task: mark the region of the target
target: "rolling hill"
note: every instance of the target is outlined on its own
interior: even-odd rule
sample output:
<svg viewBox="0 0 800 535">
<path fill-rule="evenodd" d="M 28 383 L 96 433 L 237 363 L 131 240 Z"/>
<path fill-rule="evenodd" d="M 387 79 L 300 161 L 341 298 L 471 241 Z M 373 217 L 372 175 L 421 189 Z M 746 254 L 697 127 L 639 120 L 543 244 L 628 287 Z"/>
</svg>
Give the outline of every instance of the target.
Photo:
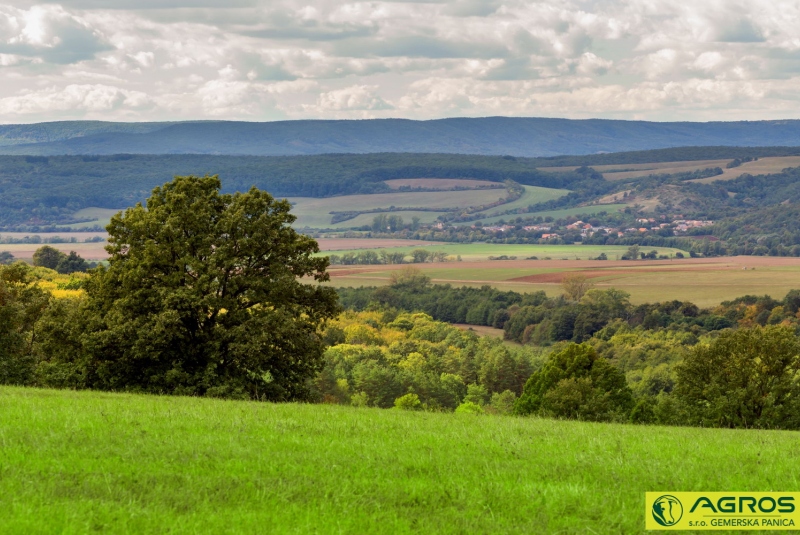
<svg viewBox="0 0 800 535">
<path fill-rule="evenodd" d="M 270 156 L 338 153 L 414 152 L 527 156 L 575 155 L 701 145 L 738 146 L 800 146 L 800 120 L 746 122 L 668 123 L 592 119 L 584 120 L 532 118 L 489 117 L 485 118 L 458 118 L 422 121 L 398 119 L 350 120 L 316 120 L 261 122 L 204 121 L 171 123 L 109 123 L 81 121 L 0 126 L 0 154 L 40 155 L 89 154 L 213 154 Z"/>
</svg>

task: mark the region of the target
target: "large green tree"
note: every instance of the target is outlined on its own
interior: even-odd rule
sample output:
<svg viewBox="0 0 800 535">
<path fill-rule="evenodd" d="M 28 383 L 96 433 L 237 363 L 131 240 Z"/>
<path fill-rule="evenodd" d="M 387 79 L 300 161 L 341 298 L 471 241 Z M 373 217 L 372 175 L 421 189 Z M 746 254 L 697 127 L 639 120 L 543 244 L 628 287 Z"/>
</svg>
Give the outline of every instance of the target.
<svg viewBox="0 0 800 535">
<path fill-rule="evenodd" d="M 51 269 L 56 269 L 59 263 L 67 255 L 50 246 L 46 245 L 41 247 L 40 247 L 34 252 L 32 260 L 34 266 L 45 267 Z"/>
<path fill-rule="evenodd" d="M 109 226 L 109 267 L 96 269 L 87 285 L 87 301 L 83 312 L 90 318 L 82 342 L 92 367 L 94 388 L 277 400 L 303 399 L 307 394 L 307 382 L 321 367 L 324 346 L 317 328 L 339 312 L 335 290 L 318 284 L 327 280 L 327 258 L 312 256 L 320 250 L 314 239 L 297 233 L 289 226 L 296 218 L 290 214 L 290 204 L 255 188 L 245 193 L 222 194 L 218 177 L 184 176 L 155 189 L 144 207 L 140 203 L 113 217 Z M 310 284 L 300 280 L 310 276 Z"/>
<path fill-rule="evenodd" d="M 69 274 L 77 272 L 85 272 L 91 267 L 89 263 L 74 251 L 70 251 L 69 255 L 63 255 L 57 264 L 55 270 L 62 274 Z"/>
</svg>

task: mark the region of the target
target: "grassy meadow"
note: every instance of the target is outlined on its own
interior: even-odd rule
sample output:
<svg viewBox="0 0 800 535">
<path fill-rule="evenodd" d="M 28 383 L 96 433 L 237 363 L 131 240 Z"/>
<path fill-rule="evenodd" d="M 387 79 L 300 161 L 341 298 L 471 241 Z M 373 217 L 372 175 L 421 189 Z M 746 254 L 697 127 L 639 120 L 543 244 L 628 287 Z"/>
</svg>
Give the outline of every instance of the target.
<svg viewBox="0 0 800 535">
<path fill-rule="evenodd" d="M 799 484 L 796 467 L 800 457 L 796 432 L 722 430 L 583 423 L 527 418 L 415 412 L 320 405 L 277 404 L 1 387 L 0 392 L 0 442 L 0 524 L 4 533 L 357 533 L 641 533 L 644 528 L 644 491 L 794 490 Z"/>
<path fill-rule="evenodd" d="M 78 229 L 97 225 L 104 227 L 109 224 L 112 217 L 125 208 L 116 209 L 91 207 L 78 210 L 73 216 L 77 219 L 90 219 L 90 222 L 78 223 L 70 225 L 65 225 L 74 229 Z"/>
</svg>

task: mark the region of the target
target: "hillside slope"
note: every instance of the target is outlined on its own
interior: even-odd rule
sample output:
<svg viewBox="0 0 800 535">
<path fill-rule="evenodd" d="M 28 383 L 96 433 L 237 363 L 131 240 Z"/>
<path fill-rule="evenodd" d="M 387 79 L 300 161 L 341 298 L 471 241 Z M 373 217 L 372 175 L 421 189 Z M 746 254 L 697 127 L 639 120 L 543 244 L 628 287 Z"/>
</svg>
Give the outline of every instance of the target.
<svg viewBox="0 0 800 535">
<path fill-rule="evenodd" d="M 296 155 L 335 153 L 416 152 L 529 156 L 545 156 L 643 150 L 672 147 L 709 145 L 740 146 L 800 146 L 800 121 L 717 122 L 705 123 L 659 123 L 639 121 L 491 117 L 487 118 L 461 118 L 421 121 L 394 119 L 325 121 L 319 120 L 256 122 L 112 123 L 92 123 L 89 128 L 85 122 L 0 126 L 0 153 L 31 155 L 93 154 L 169 154 Z M 54 130 L 58 133 L 54 139 L 49 132 Z"/>
<path fill-rule="evenodd" d="M 0 484 L 0 523 L 7 533 L 163 533 L 166 525 L 172 533 L 637 533 L 644 530 L 644 491 L 792 490 L 796 487 L 797 433 L 637 426 L 460 414 L 424 413 L 318 405 L 274 404 L 160 396 L 143 396 L 1 387 L 0 392 L 0 439 L 3 445 Z"/>
</svg>

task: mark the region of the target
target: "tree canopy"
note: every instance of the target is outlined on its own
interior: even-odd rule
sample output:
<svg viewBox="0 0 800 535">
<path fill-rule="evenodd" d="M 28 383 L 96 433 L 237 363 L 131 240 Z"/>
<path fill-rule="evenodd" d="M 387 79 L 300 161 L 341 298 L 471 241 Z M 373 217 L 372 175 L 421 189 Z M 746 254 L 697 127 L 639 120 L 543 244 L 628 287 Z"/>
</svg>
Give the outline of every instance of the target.
<svg viewBox="0 0 800 535">
<path fill-rule="evenodd" d="M 531 375 L 526 384 L 522 396 L 517 400 L 515 411 L 519 414 L 541 414 L 559 417 L 601 421 L 615 419 L 626 419 L 633 405 L 632 393 L 626 383 L 624 374 L 605 359 L 598 356 L 594 348 L 587 344 L 569 344 L 563 350 L 551 355 L 548 361 L 542 368 Z"/>
<path fill-rule="evenodd" d="M 723 332 L 713 343 L 698 345 L 677 368 L 678 385 L 675 392 L 679 400 L 685 403 L 692 423 L 705 426 L 797 429 L 800 422 L 798 415 L 800 387 L 797 377 L 800 370 L 800 343 L 792 327 L 782 325 L 770 325 L 766 327 Z"/>
<path fill-rule="evenodd" d="M 316 332 L 320 326 L 339 311 L 334 289 L 300 281 L 308 276 L 318 283 L 328 280 L 326 258 L 311 256 L 319 250 L 315 240 L 295 232 L 289 225 L 294 221 L 289 202 L 276 200 L 266 192 L 253 188 L 246 193 L 221 194 L 219 178 L 184 176 L 155 189 L 144 207 L 140 203 L 113 217 L 109 226 L 109 266 L 96 269 L 86 287 L 88 298 L 82 315 L 87 318 L 83 343 L 92 363 L 92 386 L 106 389 L 279 400 L 305 398 L 308 380 L 320 369 L 324 345 Z"/>
</svg>

